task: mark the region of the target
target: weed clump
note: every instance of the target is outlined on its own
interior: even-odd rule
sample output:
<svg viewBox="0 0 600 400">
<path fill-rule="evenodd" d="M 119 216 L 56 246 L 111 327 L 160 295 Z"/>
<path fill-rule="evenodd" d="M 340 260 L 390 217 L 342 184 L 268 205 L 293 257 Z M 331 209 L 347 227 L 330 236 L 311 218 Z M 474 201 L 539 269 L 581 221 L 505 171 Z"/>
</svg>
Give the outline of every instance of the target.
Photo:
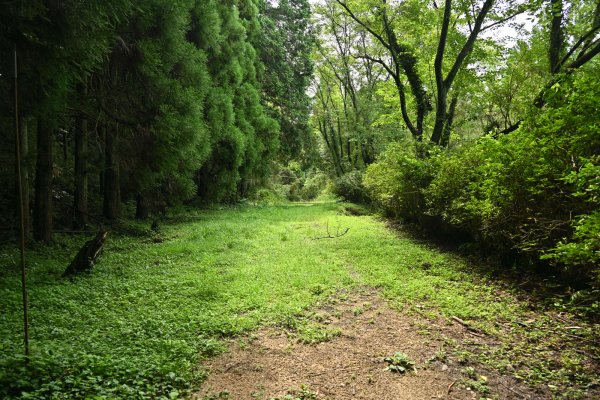
<svg viewBox="0 0 600 400">
<path fill-rule="evenodd" d="M 403 374 L 410 371 L 416 371 L 416 364 L 405 354 L 401 352 L 396 352 L 393 356 L 389 356 L 382 359 L 389 364 L 386 368 L 386 370 Z"/>
</svg>

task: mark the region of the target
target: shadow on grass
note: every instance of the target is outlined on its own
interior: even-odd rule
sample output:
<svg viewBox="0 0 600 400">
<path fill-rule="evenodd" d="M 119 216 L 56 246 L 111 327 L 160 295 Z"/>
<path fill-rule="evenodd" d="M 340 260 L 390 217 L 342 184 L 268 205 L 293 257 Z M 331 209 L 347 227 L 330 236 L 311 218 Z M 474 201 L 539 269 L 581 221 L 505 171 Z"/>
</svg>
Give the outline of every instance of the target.
<svg viewBox="0 0 600 400">
<path fill-rule="evenodd" d="M 590 322 L 600 322 L 600 315 L 593 304 L 598 304 L 598 292 L 588 283 L 583 283 L 580 277 L 569 276 L 562 270 L 542 262 L 534 260 L 532 256 L 514 251 L 503 254 L 495 254 L 491 252 L 486 252 L 474 242 L 464 241 L 465 237 L 459 238 L 433 234 L 417 224 L 391 220 L 383 218 L 383 220 L 389 228 L 413 241 L 460 258 L 465 261 L 464 272 L 475 274 L 477 279 L 485 278 L 493 280 L 529 304 L 532 310 L 541 310 L 553 308 L 557 311 L 569 311 Z"/>
</svg>

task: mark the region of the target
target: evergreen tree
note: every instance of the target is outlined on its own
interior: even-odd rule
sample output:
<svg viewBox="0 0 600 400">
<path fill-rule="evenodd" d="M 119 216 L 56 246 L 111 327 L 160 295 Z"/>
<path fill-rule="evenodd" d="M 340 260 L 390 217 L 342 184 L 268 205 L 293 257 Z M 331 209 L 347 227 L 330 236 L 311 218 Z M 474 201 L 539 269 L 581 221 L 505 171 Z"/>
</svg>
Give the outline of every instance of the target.
<svg viewBox="0 0 600 400">
<path fill-rule="evenodd" d="M 207 123 L 212 134 L 212 149 L 209 159 L 197 175 L 198 193 L 202 198 L 211 200 L 236 199 L 241 189 L 245 189 L 257 178 L 266 173 L 269 161 L 277 148 L 277 123 L 267 116 L 260 102 L 259 82 L 257 76 L 257 70 L 262 68 L 252 41 L 259 29 L 257 9 L 255 1 L 237 1 L 229 0 L 215 5 L 218 14 L 202 11 L 212 8 L 213 2 L 198 2 L 195 14 L 196 18 L 212 15 L 213 22 L 207 26 L 206 38 L 197 37 L 198 44 L 207 51 L 210 62 L 209 67 L 212 79 L 212 87 L 207 97 L 206 110 Z M 193 25 L 203 25 L 198 20 Z"/>
<path fill-rule="evenodd" d="M 193 175 L 207 155 L 209 147 L 209 137 L 203 118 L 203 106 L 209 79 L 204 52 L 187 39 L 190 26 L 190 14 L 195 2 L 186 0 L 179 1 L 174 5 L 172 1 L 157 0 L 144 3 L 143 8 L 119 29 L 121 42 L 116 45 L 101 77 L 103 84 L 98 89 L 102 109 L 105 113 L 109 125 L 108 137 L 114 136 L 119 157 L 120 182 L 126 190 L 122 193 L 125 198 L 137 197 L 138 217 L 147 217 L 149 203 L 186 199 L 194 194 Z M 115 217 L 108 206 L 106 216 Z M 120 134 L 116 136 L 116 124 L 120 125 Z"/>
<path fill-rule="evenodd" d="M 12 60 L 10 53 L 15 47 L 18 54 L 20 81 L 20 101 L 22 116 L 25 121 L 36 120 L 30 126 L 37 126 L 34 220 L 34 239 L 48 241 L 52 238 L 53 212 L 53 174 L 54 164 L 53 149 L 56 133 L 63 123 L 67 113 L 69 94 L 78 82 L 84 79 L 88 73 L 98 67 L 106 53 L 114 24 L 127 14 L 130 4 L 124 1 L 114 0 L 95 4 L 75 1 L 53 2 L 32 1 L 24 3 L 2 2 L 0 45 L 4 60 Z M 2 116 L 10 115 L 10 111 L 5 106 L 13 103 L 3 102 Z M 9 86 L 6 80 L 11 74 L 3 73 L 2 88 Z M 2 64 L 2 71 L 11 71 L 12 63 Z M 12 93 L 3 89 L 2 93 Z"/>
</svg>

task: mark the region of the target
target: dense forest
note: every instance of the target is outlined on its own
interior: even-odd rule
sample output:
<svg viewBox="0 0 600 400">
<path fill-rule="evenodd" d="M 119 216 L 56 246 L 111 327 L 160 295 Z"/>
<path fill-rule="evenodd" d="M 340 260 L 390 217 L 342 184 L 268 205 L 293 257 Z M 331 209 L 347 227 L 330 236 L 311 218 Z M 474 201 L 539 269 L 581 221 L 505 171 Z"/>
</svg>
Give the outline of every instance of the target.
<svg viewBox="0 0 600 400">
<path fill-rule="evenodd" d="M 1 156 L 3 165 L 15 165 L 15 98 L 19 99 L 18 116 L 26 236 L 38 241 L 51 241 L 53 230 L 79 229 L 123 217 L 146 218 L 183 203 L 203 204 L 286 197 L 293 200 L 314 198 L 329 185 L 334 193 L 349 200 L 374 204 L 388 215 L 421 225 L 433 234 L 477 244 L 485 254 L 497 254 L 507 261 L 545 266 L 580 285 L 597 279 L 600 216 L 598 212 L 599 96 L 598 73 L 600 3 L 589 1 L 486 1 L 481 3 L 354 1 L 315 2 L 312 14 L 307 1 L 247 2 L 105 2 L 101 5 L 76 2 L 6 2 L 2 14 L 2 128 L 6 136 Z M 4 168 L 1 217 L 6 234 L 13 231 L 18 213 L 14 168 Z M 13 93 L 13 53 L 17 53 L 18 91 Z"/>
<path fill-rule="evenodd" d="M 192 198 L 208 201 L 234 201 L 245 196 L 269 178 L 273 163 L 298 155 L 308 137 L 309 100 L 304 92 L 311 78 L 312 65 L 309 59 L 311 44 L 308 28 L 308 5 L 304 2 L 283 3 L 277 7 L 253 1 L 188 1 L 178 2 L 156 1 L 137 4 L 127 1 L 101 2 L 38 2 L 3 2 L 2 23 L 2 124 L 4 132 L 11 132 L 14 106 L 12 71 L 14 47 L 19 77 L 19 127 L 26 209 L 31 209 L 32 236 L 36 241 L 51 241 L 53 228 L 84 227 L 92 216 L 112 220 L 119 218 L 125 205 L 135 203 L 135 216 L 141 218 Z M 13 189 L 2 192 L 2 224 L 10 228 L 16 203 Z M 14 135 L 6 135 L 7 145 L 2 148 L 3 165 L 14 165 Z M 14 177 L 10 168 L 2 176 L 2 187 L 13 187 Z"/>
<path fill-rule="evenodd" d="M 600 297 L 600 0 L 167 0 L 33 1 L 2 1 L 0 17 L 0 128 L 4 135 L 0 153 L 0 241 L 7 254 L 17 248 L 21 220 L 26 250 L 52 252 L 57 243 L 71 243 L 63 234 L 91 236 L 102 227 L 124 235 L 144 226 L 158 230 L 162 220 L 184 210 L 233 205 L 271 205 L 330 198 L 354 203 L 514 273 L 529 275 L 562 293 L 570 309 L 589 320 L 597 321 Z"/>
</svg>

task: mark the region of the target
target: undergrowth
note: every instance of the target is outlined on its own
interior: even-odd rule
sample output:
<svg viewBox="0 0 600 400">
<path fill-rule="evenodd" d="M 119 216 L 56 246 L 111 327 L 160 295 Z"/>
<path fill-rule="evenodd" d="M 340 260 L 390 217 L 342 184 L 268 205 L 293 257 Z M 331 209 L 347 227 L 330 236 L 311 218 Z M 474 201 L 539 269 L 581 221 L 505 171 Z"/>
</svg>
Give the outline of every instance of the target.
<svg viewBox="0 0 600 400">
<path fill-rule="evenodd" d="M 60 235 L 52 246 L 34 246 L 27 252 L 31 334 L 31 359 L 27 367 L 22 356 L 22 317 L 20 285 L 16 248 L 0 248 L 0 294 L 2 310 L 0 328 L 0 398 L 70 399 L 75 398 L 182 398 L 197 387 L 203 376 L 198 364 L 200 359 L 218 354 L 224 350 L 223 338 L 237 335 L 255 328 L 266 321 L 285 320 L 308 308 L 315 300 L 349 281 L 348 275 L 342 264 L 312 237 L 324 233 L 326 219 L 334 220 L 338 206 L 331 203 L 323 205 L 289 206 L 265 208 L 226 208 L 219 210 L 192 212 L 161 223 L 162 242 L 155 243 L 151 237 L 110 235 L 104 252 L 92 273 L 80 276 L 71 281 L 61 278 L 61 274 L 86 238 Z M 303 340 L 319 341 L 324 333 L 307 325 L 300 336 Z M 308 259 L 304 255 L 308 247 L 315 256 Z"/>
<path fill-rule="evenodd" d="M 338 334 L 305 317 L 313 304 L 344 288 L 367 285 L 380 288 L 398 309 L 434 318 L 456 316 L 497 341 L 498 345 L 482 350 L 464 350 L 465 357 L 476 359 L 533 385 L 553 385 L 556 397 L 581 398 L 598 383 L 596 371 L 597 346 L 592 342 L 598 327 L 573 318 L 563 304 L 538 306 L 527 301 L 518 288 L 508 289 L 480 271 L 475 273 L 465 260 L 423 244 L 389 229 L 371 216 L 344 215 L 344 205 L 330 202 L 261 207 L 237 207 L 202 211 L 187 210 L 185 214 L 161 221 L 161 242 L 145 235 L 123 236 L 111 233 L 105 251 L 92 272 L 69 281 L 59 277 L 86 237 L 60 236 L 52 246 L 35 246 L 27 252 L 28 265 L 32 355 L 27 367 L 22 355 L 21 293 L 16 249 L 7 246 L 0 248 L 0 398 L 70 399 L 75 398 L 165 399 L 187 397 L 204 379 L 198 362 L 225 351 L 224 338 L 239 335 L 269 323 L 286 327 L 305 343 L 319 343 Z M 326 236 L 328 225 L 350 230 L 341 237 L 317 239 Z M 555 314 L 568 321 L 557 325 Z M 563 329 L 573 324 L 579 329 Z"/>
</svg>

